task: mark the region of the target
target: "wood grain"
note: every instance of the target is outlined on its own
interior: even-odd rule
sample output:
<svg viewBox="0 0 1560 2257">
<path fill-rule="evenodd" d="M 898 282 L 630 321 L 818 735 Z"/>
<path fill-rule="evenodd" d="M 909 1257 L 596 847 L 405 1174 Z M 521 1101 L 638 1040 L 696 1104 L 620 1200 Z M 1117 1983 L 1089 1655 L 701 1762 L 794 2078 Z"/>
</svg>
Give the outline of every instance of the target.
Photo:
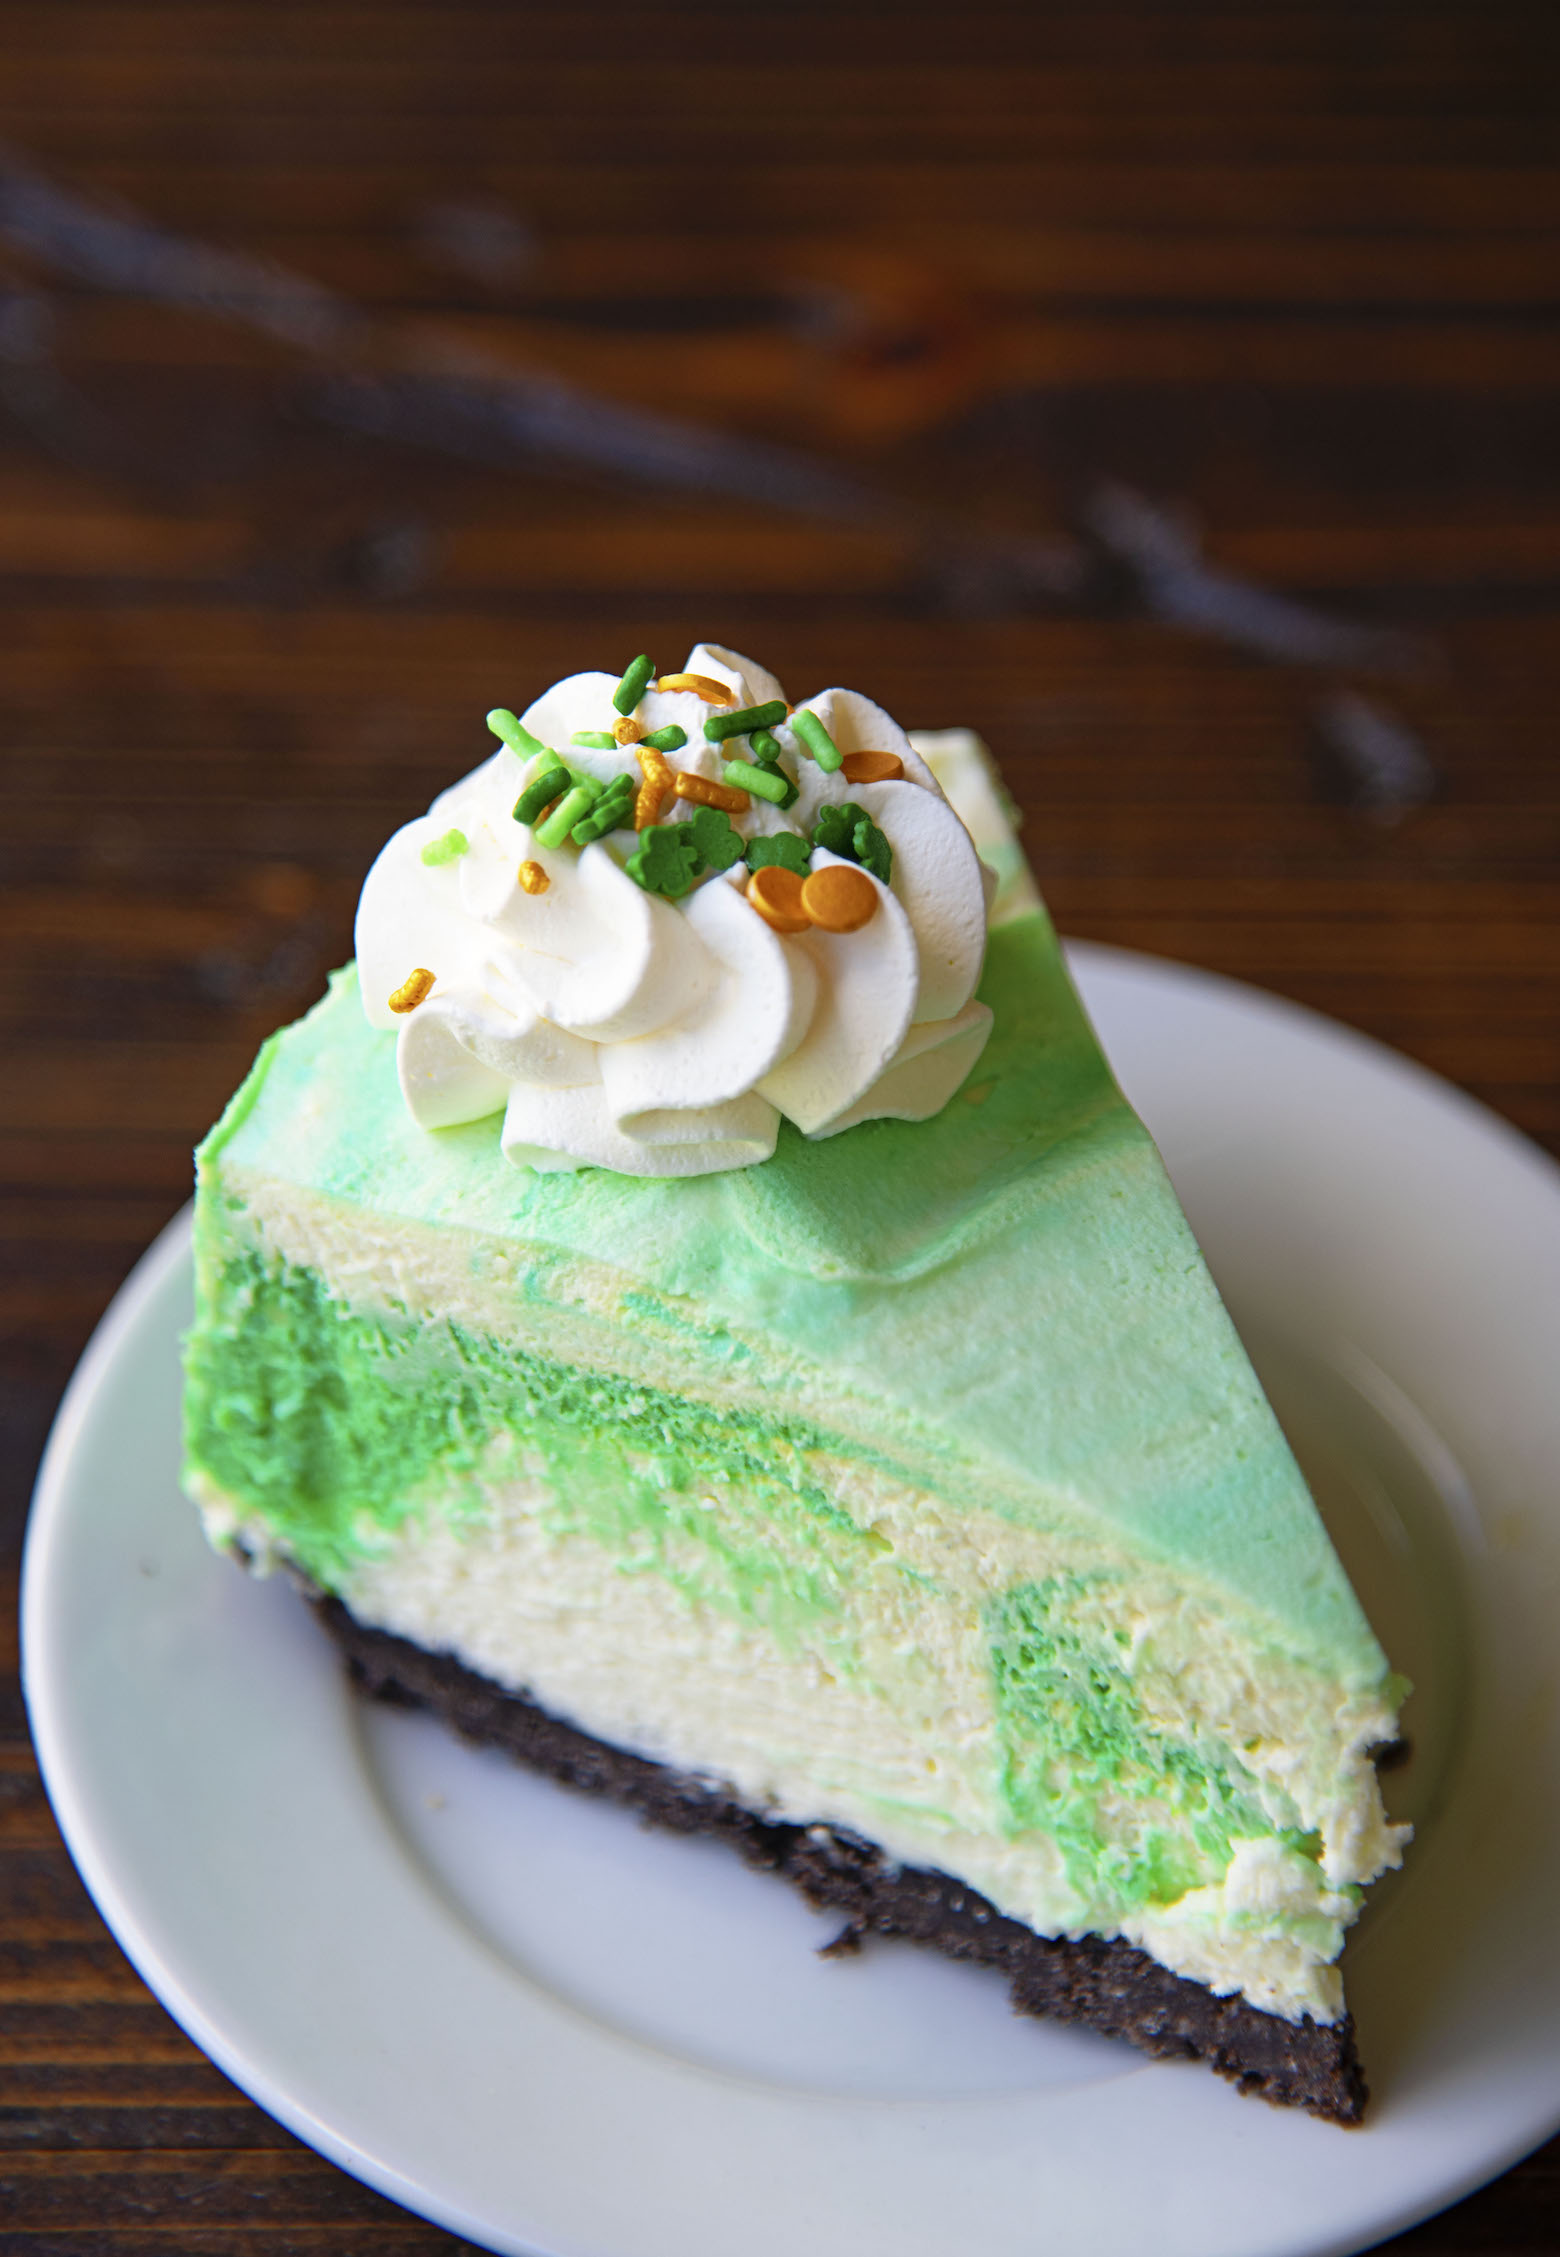
<svg viewBox="0 0 1560 2257">
<path fill-rule="evenodd" d="M 272 1026 L 303 1008 L 348 948 L 357 884 L 382 835 L 483 749 L 482 713 L 570 670 L 716 633 L 801 684 L 856 681 L 913 724 L 973 723 L 997 747 L 1026 815 L 1029 851 L 1063 930 L 1204 964 L 1274 989 L 1403 1048 L 1560 1154 L 1560 448 L 1560 171 L 1551 11 L 1497 0 L 1231 8 L 793 5 L 779 15 L 729 6 L 0 3 L 0 168 L 326 288 L 351 338 L 326 352 L 261 335 L 242 307 L 102 284 L 0 186 L 0 1017 L 0 1459 L 12 1580 L 32 1468 L 58 1391 L 115 1285 L 188 1190 L 189 1149 Z M 11 1647 L 0 1760 L 0 2257 L 303 2257 L 331 2251 L 419 2257 L 459 2248 L 304 2151 L 206 2064 L 129 1971 L 84 1894 L 57 1837 L 28 1744 Z M 353 423 L 330 384 L 473 379 L 490 389 L 555 376 L 586 396 L 788 450 L 859 497 L 835 514 L 617 475 L 600 460 L 481 443 L 446 409 L 388 441 Z M 1148 615 L 1080 530 L 1112 481 L 1194 519 L 1211 566 L 1406 639 L 1395 669 L 1347 673 L 1278 661 Z M 1438 778 L 1428 805 L 1371 812 L 1318 754 L 1322 702 L 1347 688 L 1417 735 Z M 1560 2141 L 1393 2249 L 1539 2252 L 1560 2244 Z M 1030 543 L 1085 563 L 1071 596 L 1018 584 L 1012 559 Z"/>
</svg>

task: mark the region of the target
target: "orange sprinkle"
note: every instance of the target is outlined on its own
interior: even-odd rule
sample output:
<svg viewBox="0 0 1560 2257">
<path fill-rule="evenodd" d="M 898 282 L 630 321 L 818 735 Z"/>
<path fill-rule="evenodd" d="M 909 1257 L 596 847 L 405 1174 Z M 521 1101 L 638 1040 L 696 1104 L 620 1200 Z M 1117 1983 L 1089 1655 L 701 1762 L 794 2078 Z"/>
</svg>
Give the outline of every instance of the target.
<svg viewBox="0 0 1560 2257">
<path fill-rule="evenodd" d="M 640 723 L 630 717 L 617 719 L 613 724 L 613 736 L 620 746 L 630 746 L 638 743 L 647 732 Z"/>
<path fill-rule="evenodd" d="M 811 921 L 803 905 L 803 882 L 796 872 L 776 863 L 763 867 L 752 873 L 747 885 L 747 899 L 761 917 L 777 932 L 795 934 L 807 930 Z"/>
<path fill-rule="evenodd" d="M 545 867 L 533 860 L 526 860 L 519 865 L 518 880 L 523 891 L 529 895 L 541 895 L 549 889 L 551 881 Z"/>
<path fill-rule="evenodd" d="M 674 779 L 678 796 L 694 804 L 717 808 L 732 814 L 746 811 L 751 805 L 750 795 L 745 791 L 722 784 L 689 771 L 679 771 Z"/>
<path fill-rule="evenodd" d="M 635 749 L 644 778 L 635 801 L 634 822 L 637 831 L 657 822 L 665 800 L 673 787 L 672 771 L 660 753 L 639 743 Z"/>
<path fill-rule="evenodd" d="M 401 985 L 388 998 L 388 1009 L 401 1016 L 412 1012 L 424 1001 L 434 986 L 436 975 L 425 968 L 415 968 Z"/>
<path fill-rule="evenodd" d="M 725 685 L 709 677 L 692 673 L 680 673 L 658 677 L 655 686 L 658 691 L 692 691 L 705 702 L 713 705 L 734 706 L 737 702 L 737 694 Z"/>
<path fill-rule="evenodd" d="M 892 752 L 864 750 L 847 754 L 843 758 L 841 772 L 845 781 L 857 785 L 903 779 L 904 765 L 900 756 Z"/>
<path fill-rule="evenodd" d="M 872 918 L 878 905 L 877 889 L 863 870 L 849 864 L 832 864 L 811 872 L 800 886 L 799 905 L 811 924 L 827 932 L 846 933 L 858 930 Z"/>
</svg>

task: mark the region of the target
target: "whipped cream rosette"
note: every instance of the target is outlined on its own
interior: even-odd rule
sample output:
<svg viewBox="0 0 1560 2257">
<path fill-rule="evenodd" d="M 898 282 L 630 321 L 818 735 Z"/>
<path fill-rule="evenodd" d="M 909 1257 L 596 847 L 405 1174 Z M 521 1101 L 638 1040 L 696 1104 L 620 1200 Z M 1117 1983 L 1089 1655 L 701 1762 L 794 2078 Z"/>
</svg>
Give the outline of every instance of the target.
<svg viewBox="0 0 1560 2257">
<path fill-rule="evenodd" d="M 773 1152 L 782 1114 L 815 1139 L 878 1117 L 923 1120 L 944 1107 L 977 1062 L 992 1020 L 976 999 L 994 880 L 923 758 L 882 708 L 851 690 L 829 689 L 791 710 L 773 676 L 730 651 L 699 644 L 675 675 L 582 673 L 557 683 L 518 717 L 499 709 L 490 718 L 501 748 L 388 841 L 365 881 L 355 928 L 361 990 L 370 1023 L 398 1031 L 399 1083 L 415 1120 L 433 1130 L 504 1113 L 500 1147 L 509 1161 L 545 1170 L 595 1165 L 634 1175 L 693 1175 L 752 1165 Z"/>
</svg>

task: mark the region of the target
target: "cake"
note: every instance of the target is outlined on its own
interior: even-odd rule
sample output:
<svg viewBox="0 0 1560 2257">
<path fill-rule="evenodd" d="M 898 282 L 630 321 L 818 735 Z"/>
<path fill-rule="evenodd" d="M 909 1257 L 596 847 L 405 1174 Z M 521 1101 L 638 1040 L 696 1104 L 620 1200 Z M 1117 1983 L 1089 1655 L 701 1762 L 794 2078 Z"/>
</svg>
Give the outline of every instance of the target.
<svg viewBox="0 0 1560 2257">
<path fill-rule="evenodd" d="M 301 1578 L 368 1691 L 433 1707 L 464 1733 L 677 1828 L 712 1833 L 842 1913 L 844 1944 L 872 1931 L 909 1936 L 1000 1970 L 1020 2009 L 1088 2023 L 1162 2055 L 1198 2056 L 1251 2092 L 1354 2123 L 1366 2095 L 1336 1962 L 1367 1885 L 1402 1854 L 1374 1770 L 1403 1700 L 1142 1127 L 1123 1099 L 1077 999 L 982 746 L 965 732 L 910 739 L 869 699 L 834 689 L 797 706 L 751 661 L 705 644 L 678 673 L 577 674 L 492 726 L 498 751 L 387 844 L 363 887 L 356 960 L 309 1015 L 271 1040 L 198 1155 L 195 1325 L 187 1346 L 187 1482 L 214 1543 Z"/>
</svg>

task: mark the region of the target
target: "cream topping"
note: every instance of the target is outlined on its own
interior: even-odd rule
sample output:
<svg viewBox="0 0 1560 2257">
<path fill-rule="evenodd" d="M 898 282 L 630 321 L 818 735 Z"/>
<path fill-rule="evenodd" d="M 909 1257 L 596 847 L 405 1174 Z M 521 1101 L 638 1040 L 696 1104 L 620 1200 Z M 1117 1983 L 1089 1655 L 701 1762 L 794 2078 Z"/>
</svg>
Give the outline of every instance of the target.
<svg viewBox="0 0 1560 2257">
<path fill-rule="evenodd" d="M 646 890 L 626 866 L 642 838 L 625 825 L 587 844 L 544 845 L 512 810 L 544 765 L 505 746 L 388 841 L 363 886 L 355 933 L 364 1006 L 371 1025 L 398 1030 L 398 1070 L 405 1103 L 421 1127 L 442 1128 L 504 1112 L 501 1148 L 511 1163 L 546 1169 L 594 1164 L 638 1176 L 698 1174 L 755 1164 L 772 1153 L 782 1114 L 815 1138 L 879 1117 L 925 1119 L 943 1107 L 975 1064 L 991 1026 L 990 1012 L 973 998 L 984 955 L 991 876 L 923 758 L 880 706 L 839 687 L 815 695 L 771 730 L 798 798 L 785 810 L 756 795 L 727 817 L 740 842 L 789 831 L 810 840 L 825 807 L 853 801 L 888 842 L 889 878 L 863 872 L 878 898 L 869 920 L 854 930 L 777 931 L 746 897 L 747 865 L 704 870 L 681 899 Z M 600 786 L 640 766 L 632 745 L 578 745 L 578 734 L 611 735 L 617 677 L 585 672 L 556 683 L 522 715 L 522 729 Z M 669 769 L 720 785 L 727 760 L 750 758 L 748 739 L 708 740 L 704 720 L 723 710 L 692 689 L 651 684 L 632 715 L 645 734 L 680 728 L 687 742 L 663 755 Z M 681 671 L 723 686 L 742 709 L 785 699 L 774 676 L 720 646 L 697 645 Z M 843 756 L 866 750 L 898 756 L 901 778 L 856 784 L 820 766 L 795 720 L 813 713 Z M 418 969 L 433 975 L 425 1000 L 406 1010 L 405 982 Z M 668 799 L 661 823 L 685 822 L 695 806 Z M 820 844 L 810 851 L 815 874 L 843 860 Z"/>
</svg>

